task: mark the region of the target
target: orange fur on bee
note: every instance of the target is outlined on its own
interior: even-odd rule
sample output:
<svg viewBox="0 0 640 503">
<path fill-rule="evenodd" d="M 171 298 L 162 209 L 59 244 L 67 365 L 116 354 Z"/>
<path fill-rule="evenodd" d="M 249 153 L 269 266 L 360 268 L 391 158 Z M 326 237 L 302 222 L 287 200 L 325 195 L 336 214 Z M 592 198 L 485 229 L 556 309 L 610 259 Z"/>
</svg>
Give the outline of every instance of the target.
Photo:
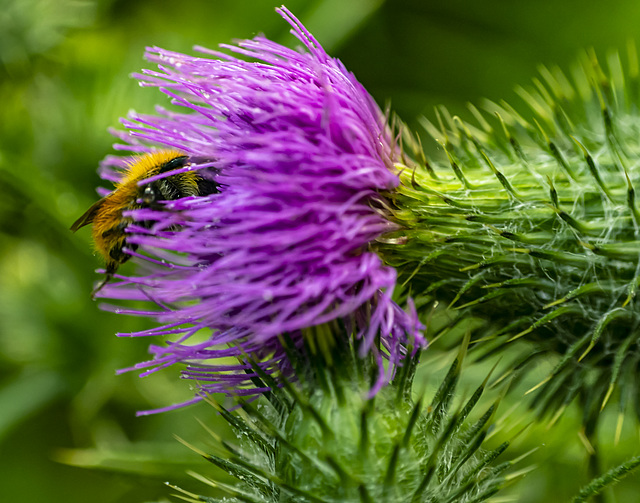
<svg viewBox="0 0 640 503">
<path fill-rule="evenodd" d="M 174 150 L 166 150 L 142 156 L 135 160 L 130 164 L 121 181 L 117 183 L 113 192 L 105 197 L 99 211 L 95 215 L 93 222 L 92 236 L 94 240 L 96 250 L 103 256 L 108 266 L 114 261 L 109 255 L 110 250 L 117 245 L 121 245 L 125 238 L 125 234 L 120 234 L 112 238 L 103 236 L 105 232 L 122 222 L 127 225 L 133 222 L 132 218 L 123 217 L 123 212 L 142 207 L 137 202 L 141 189 L 137 182 L 158 174 L 162 165 L 185 154 Z M 187 177 L 192 184 L 195 192 L 197 186 L 195 173 L 186 173 L 182 176 Z"/>
<path fill-rule="evenodd" d="M 85 225 L 93 224 L 92 235 L 96 251 L 102 255 L 106 262 L 107 274 L 114 273 L 118 266 L 126 260 L 129 256 L 119 256 L 126 240 L 125 228 L 134 221 L 130 218 L 123 216 L 123 212 L 134 209 L 145 207 L 139 201 L 144 191 L 144 185 L 139 187 L 138 182 L 159 174 L 163 166 L 176 158 L 185 157 L 185 154 L 175 150 L 164 150 L 143 155 L 136 158 L 131 162 L 123 174 L 123 178 L 115 185 L 114 191 L 97 202 L 81 217 L 72 226 L 70 230 L 74 231 Z M 186 195 L 194 195 L 198 193 L 198 183 L 199 175 L 193 171 L 167 177 L 180 193 Z"/>
</svg>

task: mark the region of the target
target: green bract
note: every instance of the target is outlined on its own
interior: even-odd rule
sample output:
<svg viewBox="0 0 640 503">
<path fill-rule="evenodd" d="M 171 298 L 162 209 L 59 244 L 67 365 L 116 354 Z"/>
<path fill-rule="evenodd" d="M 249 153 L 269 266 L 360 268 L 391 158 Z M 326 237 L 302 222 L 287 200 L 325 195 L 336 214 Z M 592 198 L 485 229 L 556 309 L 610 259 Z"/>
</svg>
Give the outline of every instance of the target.
<svg viewBox="0 0 640 503">
<path fill-rule="evenodd" d="M 222 452 L 216 455 L 198 450 L 205 458 L 237 478 L 237 485 L 231 486 L 198 477 L 227 493 L 234 499 L 224 501 L 297 503 L 472 502 L 485 501 L 503 486 L 529 470 L 514 473 L 510 469 L 516 461 L 495 461 L 508 446 L 508 441 L 489 451 L 482 447 L 496 409 L 497 402 L 471 415 L 485 388 L 486 379 L 465 403 L 452 413 L 450 407 L 459 375 L 465 344 L 428 407 L 421 398 L 415 402 L 410 398 L 416 359 L 408 360 L 393 382 L 378 392 L 374 398 L 366 398 L 377 367 L 370 359 L 362 359 L 343 341 L 336 340 L 329 361 L 326 354 L 312 356 L 306 363 L 302 382 L 274 389 L 257 403 L 247 403 L 236 413 L 229 412 L 216 402 L 212 402 L 237 433 L 237 441 L 217 440 Z M 223 501 L 181 491 L 187 501 Z M 307 356 L 300 355 L 291 360 L 304 364 Z M 265 385 L 275 384 L 265 375 Z"/>
<path fill-rule="evenodd" d="M 460 313 L 457 320 L 484 319 L 471 342 L 497 352 L 508 342 L 521 338 L 533 344 L 512 367 L 514 371 L 547 354 L 560 355 L 550 376 L 536 390 L 535 404 L 541 411 L 559 415 L 577 396 L 583 404 L 588 432 L 613 391 L 619 388 L 622 408 L 630 397 L 640 412 L 636 377 L 640 360 L 640 314 L 637 297 L 640 267 L 639 213 L 635 189 L 640 186 L 640 131 L 638 65 L 635 49 L 631 48 L 628 65 L 623 65 L 616 53 L 609 58 L 606 73 L 592 54 L 585 54 L 570 79 L 557 69 L 543 69 L 532 90 L 518 89 L 530 109 L 519 113 L 506 103 L 485 103 L 486 114 L 471 106 L 475 121 L 468 124 L 440 108 L 436 126 L 425 121 L 427 129 L 446 151 L 438 160 L 427 160 L 410 135 L 404 135 L 418 161 L 407 161 L 402 184 L 394 196 L 393 219 L 403 227 L 378 249 L 386 262 L 398 269 L 399 281 L 420 306 L 435 298 Z"/>
</svg>

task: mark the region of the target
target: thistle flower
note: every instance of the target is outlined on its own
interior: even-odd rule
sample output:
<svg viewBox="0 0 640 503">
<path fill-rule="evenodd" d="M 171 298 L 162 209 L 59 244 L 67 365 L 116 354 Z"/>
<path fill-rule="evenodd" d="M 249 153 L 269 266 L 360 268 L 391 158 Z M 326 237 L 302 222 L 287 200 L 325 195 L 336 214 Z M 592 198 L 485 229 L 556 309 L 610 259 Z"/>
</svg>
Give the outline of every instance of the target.
<svg viewBox="0 0 640 503">
<path fill-rule="evenodd" d="M 126 214 L 145 225 L 129 225 L 127 242 L 138 246 L 149 254 L 129 253 L 142 259 L 145 268 L 140 276 L 123 277 L 99 291 L 101 297 L 151 301 L 151 308 L 129 309 L 115 308 L 118 312 L 151 317 L 163 325 L 131 336 L 171 336 L 171 342 L 150 347 L 154 360 L 135 366 L 151 372 L 178 362 L 190 364 L 182 376 L 198 381 L 201 392 L 259 393 L 265 390 L 251 384 L 260 373 L 293 372 L 281 344 L 281 335 L 291 338 L 299 349 L 313 328 L 342 319 L 359 342 L 361 355 L 374 352 L 381 368 L 372 392 L 389 380 L 409 349 L 425 345 L 414 310 L 406 313 L 391 300 L 397 276 L 369 249 L 372 242 L 397 227 L 388 221 L 384 192 L 393 190 L 399 182 L 394 163 L 398 154 L 384 116 L 366 91 L 338 60 L 329 57 L 315 39 L 285 8 L 277 10 L 291 25 L 307 52 L 294 51 L 261 37 L 222 46 L 240 57 L 201 48 L 196 49 L 216 59 L 189 56 L 151 47 L 145 56 L 160 68 L 136 76 L 143 86 L 157 87 L 186 112 L 157 108 L 157 115 L 132 115 L 122 122 L 129 131 L 115 134 L 127 143 L 116 148 L 144 153 L 168 147 L 185 153 L 200 176 L 216 181 L 221 192 L 207 196 L 166 201 L 161 209 L 138 209 Z M 112 179 L 127 160 L 110 156 L 102 166 L 104 177 Z M 391 362 L 385 374 L 382 361 L 384 355 Z M 229 357 L 240 359 L 233 364 L 222 359 Z M 316 341 L 321 349 L 327 342 Z"/>
<path fill-rule="evenodd" d="M 477 419 L 470 419 L 478 406 L 488 379 L 484 380 L 457 412 L 451 412 L 452 402 L 466 349 L 464 344 L 427 408 L 422 399 L 414 403 L 411 397 L 416 358 L 400 369 L 396 379 L 372 398 L 366 398 L 367 367 L 341 338 L 341 360 L 332 366 L 322 365 L 323 371 L 317 374 L 312 360 L 301 374 L 301 391 L 285 381 L 282 389 L 276 386 L 268 401 L 261 396 L 261 405 L 245 404 L 240 415 L 230 412 L 215 401 L 210 401 L 237 434 L 237 440 L 221 439 L 212 431 L 216 448 L 210 453 L 182 441 L 206 459 L 236 479 L 232 485 L 192 473 L 196 478 L 228 495 L 224 501 L 264 503 L 275 502 L 323 503 L 338 502 L 483 502 L 528 472 L 530 467 L 515 472 L 511 469 L 519 460 L 498 460 L 510 444 L 507 440 L 491 450 L 484 449 L 484 441 L 490 429 L 495 429 L 493 418 L 499 403 L 494 401 Z M 217 501 L 206 495 L 189 492 L 173 487 L 180 492 L 179 497 L 187 501 Z"/>
<path fill-rule="evenodd" d="M 446 301 L 452 310 L 461 313 L 457 320 L 482 319 L 486 321 L 474 336 L 487 353 L 501 351 L 507 341 L 524 340 L 530 343 L 522 357 L 511 365 L 511 371 L 518 371 L 543 357 L 555 356 L 556 365 L 550 375 L 534 389 L 534 406 L 556 418 L 577 397 L 583 407 L 588 436 L 592 435 L 599 412 L 616 390 L 620 391 L 621 412 L 630 399 L 640 412 L 637 374 L 640 363 L 640 312 L 637 305 L 640 264 L 640 214 L 634 195 L 640 180 L 638 164 L 640 117 L 638 113 L 638 61 L 633 50 L 627 79 L 618 55 L 611 58 L 610 78 L 590 54 L 573 73 L 574 84 L 559 70 L 544 69 L 534 91 L 518 90 L 531 108 L 529 121 L 507 104 L 485 103 L 493 118 L 471 108 L 478 121 L 476 126 L 451 117 L 444 109 L 438 111 L 439 126 L 426 122 L 427 129 L 445 149 L 445 159 L 424 161 L 404 175 L 405 181 L 396 192 L 395 221 L 404 227 L 396 236 L 407 244 L 379 246 L 387 264 L 397 267 L 401 281 L 409 281 L 416 302 L 434 298 Z"/>
</svg>

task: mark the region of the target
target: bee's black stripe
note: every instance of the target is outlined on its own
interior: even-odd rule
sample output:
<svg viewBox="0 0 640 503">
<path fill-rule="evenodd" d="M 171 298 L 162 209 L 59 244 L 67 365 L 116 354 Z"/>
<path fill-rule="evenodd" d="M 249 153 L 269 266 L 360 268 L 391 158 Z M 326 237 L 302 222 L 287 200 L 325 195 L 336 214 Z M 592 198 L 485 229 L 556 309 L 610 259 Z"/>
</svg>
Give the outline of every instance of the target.
<svg viewBox="0 0 640 503">
<path fill-rule="evenodd" d="M 198 177 L 197 182 L 198 190 L 198 194 L 201 196 L 217 193 L 219 192 L 219 184 L 211 180 L 200 177 Z"/>
<path fill-rule="evenodd" d="M 105 239 L 115 235 L 122 235 L 129 223 L 123 220 L 118 224 L 118 225 L 110 228 L 103 232 L 101 236 Z"/>
<path fill-rule="evenodd" d="M 187 164 L 188 156 L 180 156 L 175 158 L 168 161 L 161 166 L 158 173 L 163 173 L 177 169 L 183 167 Z"/>
</svg>

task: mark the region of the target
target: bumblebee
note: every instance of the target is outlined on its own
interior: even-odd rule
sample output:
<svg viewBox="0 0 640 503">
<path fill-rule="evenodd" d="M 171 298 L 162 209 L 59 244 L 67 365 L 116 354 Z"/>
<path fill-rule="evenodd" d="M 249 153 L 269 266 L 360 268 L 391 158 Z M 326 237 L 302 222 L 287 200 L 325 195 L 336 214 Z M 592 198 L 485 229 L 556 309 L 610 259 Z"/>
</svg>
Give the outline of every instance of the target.
<svg viewBox="0 0 640 503">
<path fill-rule="evenodd" d="M 131 218 L 123 215 L 125 211 L 142 208 L 160 208 L 159 201 L 177 199 L 190 196 L 207 195 L 218 191 L 215 182 L 206 179 L 196 172 L 184 172 L 162 178 L 140 186 L 137 184 L 148 178 L 188 166 L 188 157 L 179 151 L 171 150 L 164 150 L 139 156 L 130 163 L 122 178 L 111 193 L 94 203 L 70 228 L 73 232 L 92 223 L 92 234 L 96 251 L 103 256 L 106 266 L 106 277 L 94 290 L 92 296 L 110 281 L 120 265 L 127 261 L 130 257 L 123 249 L 136 250 L 137 244 L 127 242 L 127 227 L 135 221 Z M 150 227 L 151 222 L 137 221 L 138 226 Z"/>
</svg>

